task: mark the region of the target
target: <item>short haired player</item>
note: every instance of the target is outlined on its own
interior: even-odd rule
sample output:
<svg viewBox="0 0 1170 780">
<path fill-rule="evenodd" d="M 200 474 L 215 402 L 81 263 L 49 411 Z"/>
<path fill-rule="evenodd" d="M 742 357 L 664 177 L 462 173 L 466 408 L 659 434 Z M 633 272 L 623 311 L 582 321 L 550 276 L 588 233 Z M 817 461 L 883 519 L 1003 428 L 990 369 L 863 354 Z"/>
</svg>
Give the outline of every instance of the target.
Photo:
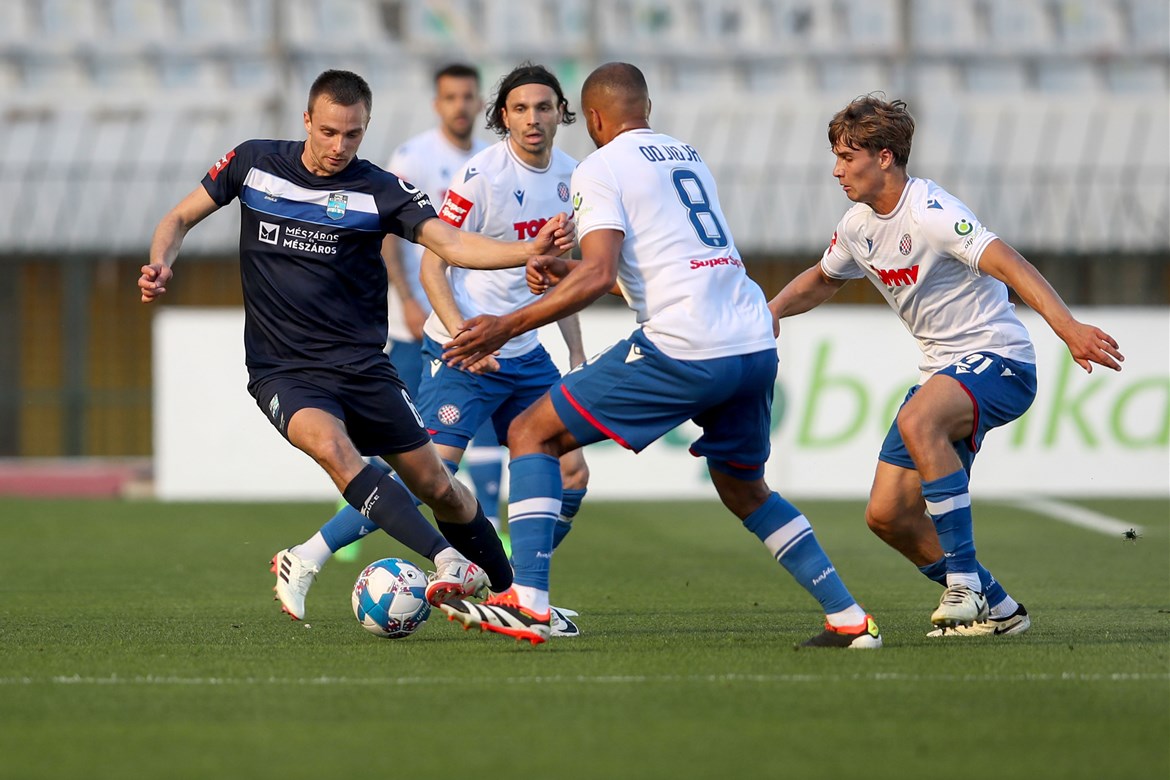
<svg viewBox="0 0 1170 780">
<path fill-rule="evenodd" d="M 1040 273 L 1014 249 L 981 224 L 968 207 L 932 181 L 907 175 L 914 123 L 905 103 L 869 95 L 854 100 L 831 119 L 827 132 L 836 160 L 833 173 L 854 206 L 845 214 L 819 264 L 797 276 L 768 304 L 777 318 L 798 315 L 826 301 L 850 279 L 868 278 L 896 311 L 921 348 L 920 382 L 910 389 L 881 448 L 866 515 L 870 529 L 946 589 L 933 615 L 931 636 L 1019 634 L 1031 627 L 1030 616 L 976 559 L 968 478 L 972 463 L 986 433 L 1021 416 L 1036 396 L 1036 355 L 1030 338 L 1008 298 L 1009 287 L 1048 323 L 1086 372 L 1095 363 L 1117 371 L 1123 358 L 1114 339 L 1099 328 L 1079 322 Z"/>
<path fill-rule="evenodd" d="M 138 284 L 142 302 L 152 303 L 165 293 L 185 234 L 208 215 L 238 198 L 241 207 L 240 254 L 245 314 L 244 342 L 250 392 L 271 424 L 292 444 L 319 463 L 348 502 L 413 551 L 436 562 L 437 571 L 426 592 L 432 602 L 510 583 L 513 573 L 497 536 L 470 492 L 453 479 L 438 456 L 406 390 L 385 353 L 387 277 L 379 250 L 385 233 L 412 238 L 456 264 L 520 265 L 535 251 L 564 251 L 573 245 L 573 224 L 563 214 L 550 221 L 532 243 L 505 243 L 455 229 L 438 219 L 426 195 L 409 183 L 356 156 L 371 116 L 372 94 L 363 78 L 349 71 L 328 70 L 313 82 L 304 114 L 305 141 L 246 140 L 213 165 L 200 185 L 159 221 Z M 420 515 L 407 491 L 362 455 L 382 456 L 395 468 L 412 491 L 433 509 L 446 539 Z M 276 555 L 278 597 L 307 573 Z"/>
</svg>

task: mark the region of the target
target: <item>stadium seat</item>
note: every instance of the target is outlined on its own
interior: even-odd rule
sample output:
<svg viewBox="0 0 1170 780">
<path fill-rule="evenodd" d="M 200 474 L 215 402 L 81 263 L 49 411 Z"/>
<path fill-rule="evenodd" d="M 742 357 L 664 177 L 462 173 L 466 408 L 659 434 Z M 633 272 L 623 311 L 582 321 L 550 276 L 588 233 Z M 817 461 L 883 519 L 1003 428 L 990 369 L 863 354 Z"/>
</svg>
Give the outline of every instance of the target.
<svg viewBox="0 0 1170 780">
<path fill-rule="evenodd" d="M 154 47 L 166 44 L 173 44 L 177 32 L 171 23 L 166 6 L 153 0 L 110 0 L 109 9 L 109 26 L 111 42 L 132 46 Z"/>
<path fill-rule="evenodd" d="M 1123 6 L 1127 24 L 1127 37 L 1129 49 L 1135 53 L 1161 55 L 1163 58 L 1170 49 L 1170 5 L 1164 0 L 1130 0 Z"/>
<path fill-rule="evenodd" d="M 985 45 L 990 51 L 1016 55 L 1023 53 L 1048 53 L 1055 49 L 1056 42 L 1051 18 L 1045 4 L 1040 0 L 983 0 L 987 11 L 987 36 Z"/>
<path fill-rule="evenodd" d="M 982 43 L 981 28 L 976 18 L 974 0 L 949 0 L 945 3 L 934 0 L 912 0 L 910 7 L 910 27 L 915 47 L 922 52 L 944 55 L 967 54 L 976 52 Z"/>
<path fill-rule="evenodd" d="M 1052 58 L 1039 62 L 1036 67 L 1036 86 L 1040 91 L 1073 94 L 1084 94 L 1103 90 L 1104 82 L 1100 75 L 1100 69 L 1091 63 L 1080 60 L 1071 61 L 1063 59 Z"/>
<path fill-rule="evenodd" d="M 1102 54 L 1122 51 L 1126 43 L 1126 36 L 1119 6 L 1115 3 L 1100 2 L 1100 0 L 1067 0 L 1055 6 L 1056 18 L 1063 50 L 1076 53 Z"/>
<path fill-rule="evenodd" d="M 979 94 L 1017 94 L 1026 90 L 1030 84 L 1024 62 L 1009 58 L 992 58 L 972 61 L 967 65 L 965 75 L 965 86 L 968 91 Z"/>
<path fill-rule="evenodd" d="M 851 53 L 874 53 L 895 54 L 901 46 L 898 10 L 893 0 L 839 0 L 837 5 L 843 18 L 838 28 L 846 31 L 845 39 Z"/>
</svg>

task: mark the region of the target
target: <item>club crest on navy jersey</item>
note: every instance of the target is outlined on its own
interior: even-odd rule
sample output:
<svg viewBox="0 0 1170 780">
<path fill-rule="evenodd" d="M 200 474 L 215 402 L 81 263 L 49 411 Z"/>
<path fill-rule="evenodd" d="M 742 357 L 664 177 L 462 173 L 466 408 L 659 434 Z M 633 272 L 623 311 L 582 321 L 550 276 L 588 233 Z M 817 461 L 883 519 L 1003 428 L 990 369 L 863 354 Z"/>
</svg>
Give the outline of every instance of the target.
<svg viewBox="0 0 1170 780">
<path fill-rule="evenodd" d="M 345 216 L 348 200 L 348 196 L 344 193 L 337 192 L 328 194 L 326 213 L 330 219 L 337 220 L 341 219 Z"/>
</svg>

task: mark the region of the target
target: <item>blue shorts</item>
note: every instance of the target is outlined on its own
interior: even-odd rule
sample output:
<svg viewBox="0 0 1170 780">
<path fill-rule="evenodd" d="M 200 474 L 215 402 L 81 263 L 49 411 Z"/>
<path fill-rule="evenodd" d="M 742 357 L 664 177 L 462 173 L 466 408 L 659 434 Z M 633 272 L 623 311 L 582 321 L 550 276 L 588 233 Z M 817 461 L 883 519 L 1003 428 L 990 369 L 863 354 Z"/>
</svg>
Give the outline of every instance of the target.
<svg viewBox="0 0 1170 780">
<path fill-rule="evenodd" d="M 989 430 L 1007 424 L 1025 413 L 1035 399 L 1037 386 L 1035 365 L 1012 360 L 987 352 L 970 355 L 935 373 L 953 377 L 960 383 L 970 398 L 974 407 L 974 426 L 972 436 L 954 443 L 954 448 L 968 474 L 984 437 Z M 917 470 L 899 433 L 896 417 L 879 452 L 878 460 L 907 469 Z M 922 385 L 916 385 L 909 390 L 903 402 L 903 407 Z"/>
<path fill-rule="evenodd" d="M 513 420 L 542 396 L 560 378 L 560 374 L 546 350 L 541 345 L 519 357 L 498 359 L 500 367 L 499 371 L 479 375 L 449 367 L 441 360 L 442 346 L 432 339 L 424 336 L 422 354 L 425 366 L 418 396 L 418 406 L 428 430 L 436 444 L 465 448 L 484 422 L 490 420 L 500 442 L 506 441 L 507 429 Z"/>
<path fill-rule="evenodd" d="M 287 440 L 287 423 L 299 409 L 310 408 L 323 410 L 343 421 L 351 440 L 363 456 L 380 456 L 412 451 L 426 444 L 429 438 L 405 386 L 389 361 L 384 360 L 357 374 L 325 369 L 306 369 L 268 376 L 249 388 L 259 407 Z"/>
<path fill-rule="evenodd" d="M 672 359 L 658 350 L 640 330 L 567 374 L 550 392 L 554 407 L 569 431 L 582 446 L 608 438 L 637 453 L 681 423 L 692 420 L 703 429 L 703 435 L 690 447 L 693 455 L 707 458 L 711 468 L 747 480 L 761 478 L 770 452 L 771 407 L 779 357 L 774 349 L 736 356 L 693 361 Z"/>
</svg>

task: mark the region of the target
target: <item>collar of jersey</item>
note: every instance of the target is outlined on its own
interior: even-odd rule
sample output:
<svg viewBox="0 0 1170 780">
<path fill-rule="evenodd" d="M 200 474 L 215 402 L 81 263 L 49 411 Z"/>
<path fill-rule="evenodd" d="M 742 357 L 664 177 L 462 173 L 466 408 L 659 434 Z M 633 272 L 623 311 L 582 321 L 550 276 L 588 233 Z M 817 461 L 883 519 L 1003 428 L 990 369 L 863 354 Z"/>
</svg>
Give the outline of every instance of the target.
<svg viewBox="0 0 1170 780">
<path fill-rule="evenodd" d="M 883 215 L 878 214 L 871 207 L 874 217 L 882 221 L 888 221 L 894 219 L 899 213 L 908 199 L 908 195 L 912 187 L 920 180 L 915 177 L 909 177 L 897 204 L 893 210 L 887 214 Z"/>
<path fill-rule="evenodd" d="M 553 156 L 556 152 L 555 145 L 550 155 L 548 167 L 540 168 L 534 167 L 526 163 L 518 157 L 513 149 L 509 138 L 505 138 L 500 142 L 505 144 L 507 152 L 516 163 L 526 169 L 536 173 L 546 173 L 551 169 L 553 162 Z"/>
</svg>

